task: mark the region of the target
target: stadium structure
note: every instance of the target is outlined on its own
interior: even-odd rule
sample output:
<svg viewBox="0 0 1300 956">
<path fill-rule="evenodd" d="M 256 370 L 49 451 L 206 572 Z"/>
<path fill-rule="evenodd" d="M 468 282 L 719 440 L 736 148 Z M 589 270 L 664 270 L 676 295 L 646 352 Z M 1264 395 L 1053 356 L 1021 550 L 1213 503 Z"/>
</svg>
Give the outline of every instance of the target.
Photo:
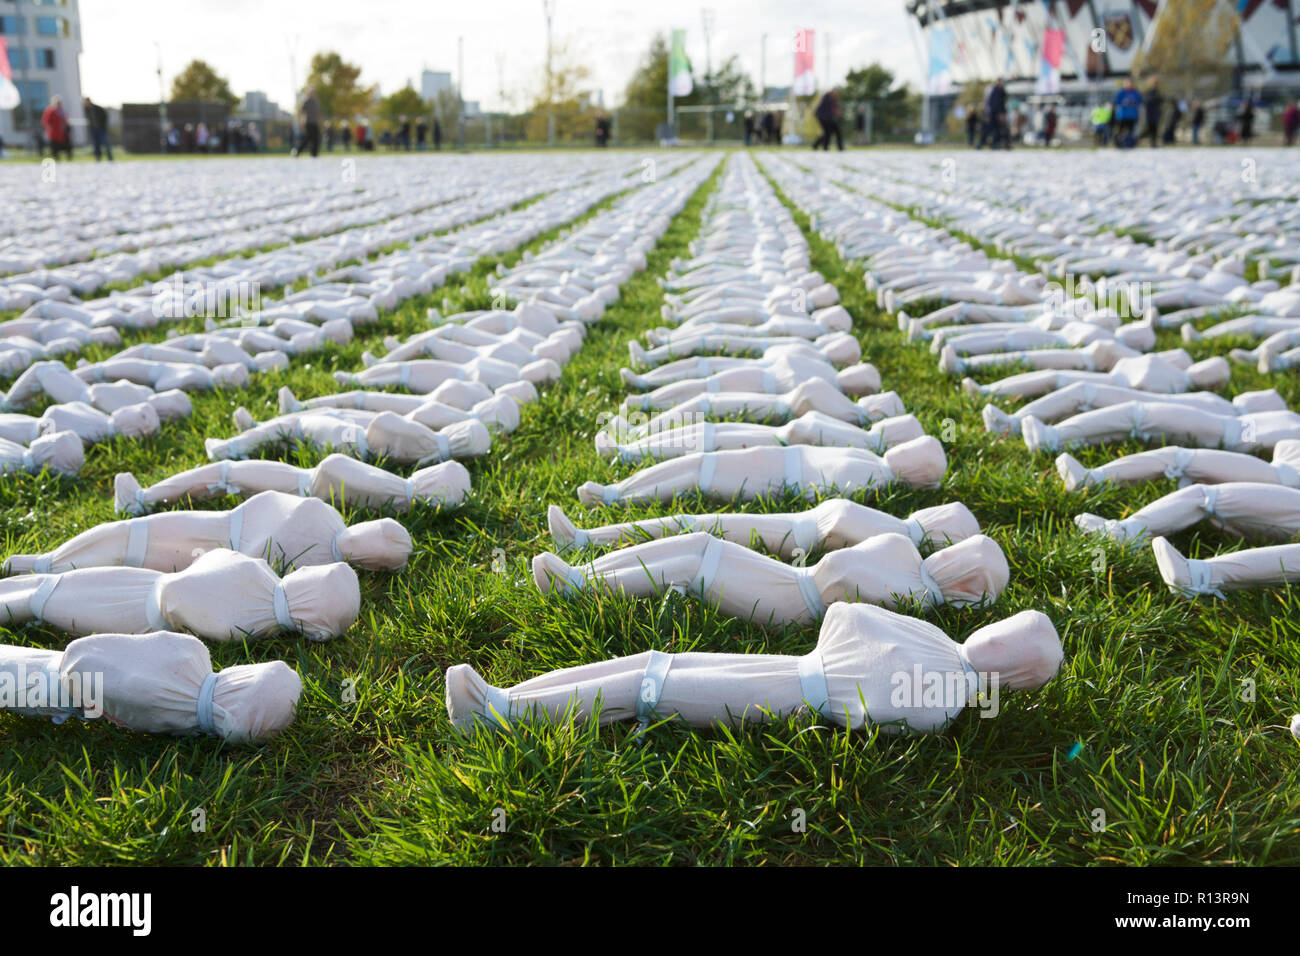
<svg viewBox="0 0 1300 956">
<path fill-rule="evenodd" d="M 1023 95 L 1054 93 L 1071 102 L 1113 90 L 1120 77 L 1128 76 L 1141 52 L 1185 13 L 1177 0 L 904 0 L 907 10 L 920 26 L 925 44 L 922 56 L 929 61 L 929 93 L 940 98 L 964 84 L 1004 77 L 1011 93 Z M 1300 91 L 1300 0 L 1220 0 L 1214 12 L 1234 19 L 1237 25 L 1223 65 L 1233 73 L 1235 92 L 1252 91 L 1290 97 Z"/>
</svg>

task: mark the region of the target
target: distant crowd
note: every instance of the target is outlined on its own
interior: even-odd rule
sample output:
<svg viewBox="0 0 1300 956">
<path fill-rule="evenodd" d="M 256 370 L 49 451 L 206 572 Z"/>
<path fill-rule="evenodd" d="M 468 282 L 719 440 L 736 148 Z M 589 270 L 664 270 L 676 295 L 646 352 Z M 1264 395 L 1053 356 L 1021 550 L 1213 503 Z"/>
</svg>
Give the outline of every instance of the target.
<svg viewBox="0 0 1300 956">
<path fill-rule="evenodd" d="M 1095 145 L 1132 148 L 1149 139 L 1151 147 L 1175 144 L 1180 126 L 1187 120 L 1192 145 L 1201 145 L 1203 136 L 1216 144 L 1235 143 L 1249 144 L 1256 137 L 1255 120 L 1258 107 L 1253 95 L 1248 94 L 1231 116 L 1216 119 L 1206 136 L 1207 110 L 1201 102 L 1171 99 L 1166 103 L 1157 79 L 1150 79 L 1144 94 L 1132 78 L 1126 78 L 1112 100 L 1095 106 L 1088 117 Z M 965 119 L 968 144 L 976 148 L 1011 149 L 1011 142 L 1024 143 L 1030 115 L 1026 107 L 1010 110 L 1004 81 L 999 78 L 986 89 L 981 107 L 968 110 Z M 1035 139 L 1048 145 L 1055 141 L 1060 121 L 1054 105 L 1040 105 Z M 1281 125 L 1285 146 L 1294 145 L 1300 132 L 1300 106 L 1294 100 L 1281 112 Z"/>
</svg>

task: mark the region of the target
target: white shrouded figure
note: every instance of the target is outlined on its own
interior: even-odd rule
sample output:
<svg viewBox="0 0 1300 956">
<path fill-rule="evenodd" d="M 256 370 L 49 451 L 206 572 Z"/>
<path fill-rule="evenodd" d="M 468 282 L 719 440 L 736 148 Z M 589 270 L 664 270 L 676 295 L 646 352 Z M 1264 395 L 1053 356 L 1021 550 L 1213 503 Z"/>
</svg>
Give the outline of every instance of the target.
<svg viewBox="0 0 1300 956">
<path fill-rule="evenodd" d="M 4 574 L 60 573 L 79 568 L 113 566 L 142 567 L 170 573 L 188 567 L 198 555 L 217 548 L 228 548 L 252 557 L 262 557 L 280 567 L 302 567 L 343 561 L 364 569 L 394 571 L 403 567 L 412 549 L 410 534 L 391 517 L 347 526 L 338 511 L 321 499 L 265 490 L 230 511 L 190 511 L 170 512 L 95 525 L 44 554 L 14 554 L 4 561 Z"/>
<path fill-rule="evenodd" d="M 1187 598 L 1210 596 L 1223 598 L 1226 590 L 1254 589 L 1288 584 L 1300 581 L 1300 544 L 1288 544 L 1242 550 L 1201 560 L 1185 558 L 1165 537 L 1155 537 L 1151 542 L 1162 578 L 1174 593 Z"/>
<path fill-rule="evenodd" d="M 292 445 L 300 442 L 315 447 L 332 447 L 364 459 L 383 456 L 398 462 L 430 463 L 486 454 L 492 445 L 487 426 L 476 419 L 453 423 L 437 431 L 391 412 L 369 412 L 351 409 L 320 408 L 286 414 L 252 426 L 230 439 L 206 438 L 205 447 L 210 460 L 244 458 L 268 446 Z"/>
<path fill-rule="evenodd" d="M 548 527 L 559 551 L 596 545 L 620 545 L 688 533 L 703 532 L 746 545 L 757 538 L 766 550 L 788 560 L 819 550 L 838 550 L 885 533 L 905 534 L 917 547 L 941 547 L 967 539 L 980 532 L 978 521 L 965 505 L 957 502 L 922 509 L 902 518 L 841 498 L 832 498 L 800 513 L 719 513 L 696 515 L 681 514 L 581 529 L 556 505 L 548 508 Z"/>
<path fill-rule="evenodd" d="M 767 723 L 808 709 L 832 724 L 858 730 L 873 724 L 890 733 L 941 731 L 983 692 L 1034 690 L 1055 677 L 1064 657 L 1059 637 L 1049 618 L 1037 611 L 1025 611 L 977 630 L 960 645 L 932 624 L 867 604 L 836 603 L 826 613 L 815 649 L 803 656 L 688 652 L 669 655 L 655 651 L 554 671 L 506 689 L 490 685 L 467 664 L 448 669 L 446 701 L 453 727 L 467 733 L 480 721 L 491 727 L 534 716 L 559 721 L 570 715 L 580 719 L 598 711 L 601 724 L 636 718 L 643 723 L 675 717 L 690 726 L 708 727 L 718 723 Z"/>
<path fill-rule="evenodd" d="M 719 362 L 736 361 L 744 364 L 723 368 L 704 376 L 685 378 L 658 386 L 648 393 L 626 399 L 628 406 L 644 410 L 669 408 L 679 402 L 704 394 L 744 392 L 774 394 L 789 392 L 806 382 L 820 380 L 829 383 L 848 395 L 868 395 L 879 391 L 882 383 L 879 373 L 871 364 L 860 363 L 838 371 L 827 362 L 800 356 L 787 356 L 778 361 L 701 359 L 704 368 L 711 368 Z"/>
<path fill-rule="evenodd" d="M 156 507 L 188 499 L 203 500 L 231 495 L 242 496 L 272 490 L 367 508 L 390 507 L 398 511 L 408 510 L 416 500 L 451 508 L 462 503 L 470 491 L 470 475 L 463 464 L 451 460 L 416 471 L 409 480 L 343 454 L 330 454 L 314 468 L 303 468 L 282 462 L 266 460 L 233 461 L 225 460 L 180 472 L 144 489 L 131 473 L 118 473 L 114 483 L 115 511 L 141 515 Z"/>
<path fill-rule="evenodd" d="M 1181 487 L 1192 483 L 1213 484 L 1238 481 L 1281 485 L 1300 489 L 1300 439 L 1285 439 L 1274 445 L 1272 462 L 1268 462 L 1248 453 L 1209 449 L 1197 449 L 1169 446 L 1122 457 L 1095 468 L 1087 468 L 1067 452 L 1056 458 L 1056 468 L 1069 491 L 1107 483 L 1136 484 L 1167 478 L 1178 481 Z"/>
<path fill-rule="evenodd" d="M 602 457 L 626 462 L 679 457 L 686 454 L 766 446 L 808 445 L 863 448 L 880 454 L 892 446 L 923 436 L 924 431 L 918 420 L 911 414 L 882 419 L 867 430 L 817 411 L 809 411 L 785 425 L 775 426 L 742 422 L 702 422 L 654 432 L 622 443 L 607 431 L 597 431 L 595 442 L 597 451 Z"/>
<path fill-rule="evenodd" d="M 481 383 L 450 379 L 427 394 L 414 394 L 383 391 L 353 390 L 328 394 L 300 401 L 287 386 L 281 387 L 278 394 L 279 409 L 282 414 L 313 408 L 353 408 L 368 411 L 390 411 L 400 414 L 407 414 L 430 402 L 437 402 L 465 412 L 497 394 Z"/>
<path fill-rule="evenodd" d="M 0 437 L 0 475 L 21 472 L 36 474 L 48 467 L 52 472 L 64 475 L 74 475 L 80 472 L 85 460 L 85 451 L 83 441 L 74 431 L 63 431 L 37 437 L 27 445 Z"/>
<path fill-rule="evenodd" d="M 1134 438 L 1145 441 L 1156 439 L 1200 447 L 1220 447 L 1232 451 L 1269 450 L 1282 440 L 1300 438 L 1300 414 L 1288 410 L 1270 411 L 1232 416 L 1223 416 L 1158 401 L 1130 402 L 1078 414 L 1055 425 L 1047 425 L 1030 415 L 1022 421 L 1022 431 L 1026 446 L 1032 451 L 1046 450 L 1059 451 L 1074 446 L 1103 444 Z"/>
<path fill-rule="evenodd" d="M 1300 488 L 1249 482 L 1228 482 L 1220 484 L 1194 484 L 1162 497 L 1124 519 L 1106 519 L 1092 513 L 1083 513 L 1075 517 L 1075 524 L 1085 532 L 1104 535 L 1121 542 L 1142 542 L 1153 536 L 1168 536 L 1207 520 L 1216 528 L 1237 536 L 1270 540 L 1288 540 L 1300 532 Z"/>
<path fill-rule="evenodd" d="M 298 401 L 288 386 L 280 388 L 278 395 L 279 410 L 282 416 L 311 410 L 344 409 L 372 413 L 389 412 L 436 431 L 456 423 L 474 420 L 482 422 L 488 429 L 505 433 L 513 432 L 520 425 L 520 405 L 507 395 L 489 393 L 486 397 L 465 407 L 426 396 L 360 391 L 324 396 L 325 400 Z M 441 385 L 438 391 L 451 391 Z M 251 422 L 251 414 L 245 420 Z M 470 383 L 455 383 L 462 386 Z"/>
<path fill-rule="evenodd" d="M 1110 385 L 1076 382 L 1027 403 L 1010 414 L 991 404 L 983 407 L 982 416 L 986 430 L 995 433 L 1021 434 L 1023 419 L 1033 416 L 1042 422 L 1052 423 L 1079 413 L 1134 401 L 1149 401 L 1155 397 L 1152 393 Z M 1219 415 L 1238 415 L 1256 412 L 1285 410 L 1287 406 L 1281 395 L 1272 389 L 1243 393 L 1230 400 L 1211 392 L 1194 392 L 1159 396 L 1159 402 L 1182 406 Z"/>
<path fill-rule="evenodd" d="M 740 544 L 705 533 L 692 533 L 632 545 L 600 556 L 582 567 L 573 567 L 551 552 L 540 553 L 532 562 L 533 579 L 544 594 L 555 588 L 567 593 L 598 587 L 635 596 L 652 596 L 670 588 L 681 590 L 734 616 L 776 625 L 817 620 L 835 601 L 860 601 L 893 608 L 900 600 L 916 600 L 928 608 L 944 604 L 963 605 L 995 600 L 1008 584 L 1009 568 L 1000 546 L 982 533 L 923 557 L 908 536 L 888 532 L 827 554 L 815 565 L 803 567 L 783 563 Z"/>
<path fill-rule="evenodd" d="M 1042 370 L 1068 370 L 1098 372 L 1108 372 L 1122 359 L 1140 357 L 1141 353 L 1122 344 L 1115 339 L 1094 342 L 1084 347 L 1059 349 L 1045 348 L 989 353 L 962 357 L 951 343 L 940 350 L 939 369 L 951 375 L 963 375 L 969 372 L 989 369 L 1004 365 L 1023 365 Z"/>
<path fill-rule="evenodd" d="M 208 735 L 232 744 L 274 737 L 292 723 L 302 687 L 298 674 L 283 661 L 229 666 L 214 674 L 207 645 L 193 636 L 165 631 L 140 634 L 100 633 L 70 641 L 64 652 L 0 645 L 0 683 L 10 683 L 26 701 L 38 690 L 45 705 L 5 708 L 28 716 L 47 716 L 60 724 L 70 717 L 101 719 L 133 731 L 183 736 Z"/>
<path fill-rule="evenodd" d="M 797 445 L 782 448 L 765 447 L 693 454 L 657 463 L 609 486 L 587 481 L 577 490 L 581 502 L 590 505 L 651 501 L 670 502 L 675 495 L 695 492 L 726 500 L 739 496 L 746 500 L 796 489 L 811 501 L 821 494 L 849 494 L 860 489 L 872 489 L 898 482 L 915 487 L 938 487 L 948 464 L 941 443 L 929 435 L 895 446 L 880 456 L 867 450 Z"/>
<path fill-rule="evenodd" d="M 765 393 L 704 393 L 685 400 L 630 430 L 632 436 L 639 436 L 659 432 L 679 424 L 710 416 L 736 418 L 756 422 L 786 421 L 809 412 L 819 412 L 842 421 L 860 425 L 903 414 L 906 410 L 897 394 L 891 391 L 865 396 L 855 402 L 834 386 L 822 380 L 813 379 L 798 386 L 790 392 L 776 395 Z"/>
<path fill-rule="evenodd" d="M 456 362 L 432 359 L 421 359 L 399 362 L 381 362 L 356 373 L 340 371 L 334 373 L 335 380 L 341 384 L 366 388 L 383 387 L 403 387 L 415 393 L 428 393 L 449 379 L 479 382 L 496 391 L 512 383 L 523 382 L 533 386 L 558 381 L 561 369 L 553 361 L 541 360 L 522 367 L 498 359 L 478 358 L 467 362 Z"/>
<path fill-rule="evenodd" d="M 969 378 L 963 380 L 962 386 L 967 395 L 977 400 L 989 397 L 1023 399 L 1034 398 L 1078 382 L 1118 386 L 1146 392 L 1168 394 L 1217 389 L 1230 380 L 1230 366 L 1220 355 L 1195 363 L 1181 350 L 1160 355 L 1146 355 L 1119 361 L 1107 372 L 1045 369 L 1017 374 L 983 385 Z"/>
<path fill-rule="evenodd" d="M 677 359 L 715 354 L 744 355 L 763 358 L 772 348 L 784 346 L 805 346 L 839 368 L 861 362 L 861 347 L 856 338 L 846 332 L 827 333 L 811 341 L 797 337 L 769 337 L 738 335 L 716 335 L 702 333 L 648 350 L 634 340 L 629 341 L 630 364 L 635 368 L 651 369 Z"/>
<path fill-rule="evenodd" d="M 847 394 L 867 394 L 880 389 L 879 373 L 868 363 L 844 364 L 840 371 L 824 352 L 806 344 L 782 345 L 769 347 L 758 357 L 718 356 L 702 355 L 675 360 L 641 373 L 622 367 L 620 374 L 625 384 L 637 390 L 649 390 L 688 380 L 706 380 L 714 376 L 743 370 L 746 374 L 742 380 L 727 379 L 729 388 L 754 391 L 785 391 L 811 378 L 831 379 Z M 774 387 L 768 388 L 764 383 L 770 381 Z M 703 391 L 711 390 L 706 381 Z M 721 380 L 717 390 L 723 390 Z"/>
<path fill-rule="evenodd" d="M 33 365 L 18 378 L 4 397 L 3 406 L 9 408 L 21 408 L 45 396 L 60 404 L 81 402 L 109 414 L 120 408 L 148 401 L 152 404 L 160 419 L 166 421 L 186 417 L 192 412 L 192 404 L 184 392 L 177 390 L 155 392 L 153 388 L 123 379 L 92 384 L 88 384 L 60 362 L 44 362 Z"/>
<path fill-rule="evenodd" d="M 756 338 L 791 337 L 811 340 L 828 333 L 848 331 L 852 325 L 852 320 L 847 311 L 839 305 L 810 314 L 776 314 L 760 323 L 698 322 L 674 328 L 662 327 L 647 330 L 643 335 L 652 346 L 661 346 L 689 340 L 701 335 L 737 335 Z"/>
<path fill-rule="evenodd" d="M 88 384 L 125 380 L 150 387 L 159 392 L 175 389 L 186 391 L 202 391 L 224 388 L 243 388 L 250 382 L 249 369 L 244 364 L 233 363 L 209 369 L 200 364 L 180 362 L 166 362 L 127 358 L 113 359 L 77 368 L 73 374 Z"/>
<path fill-rule="evenodd" d="M 1031 322 L 993 323 L 980 326 L 960 325 L 927 329 L 913 322 L 908 325 L 909 340 L 929 340 L 932 354 L 940 354 L 945 346 L 951 346 L 959 356 L 1047 348 L 1076 348 L 1103 340 L 1114 340 L 1139 352 L 1149 352 L 1156 344 L 1155 330 L 1146 322 L 1112 325 L 1110 321 L 1078 321 L 1058 313 L 1048 312 Z"/>
<path fill-rule="evenodd" d="M 10 625 L 36 621 L 77 636 L 103 632 L 145 633 L 156 630 L 186 631 L 215 642 L 264 637 L 280 631 L 300 631 L 311 640 L 323 640 L 342 635 L 359 615 L 360 595 L 357 574 L 344 562 L 302 568 L 280 578 L 266 561 L 219 548 L 202 554 L 185 569 L 172 573 L 125 567 L 90 568 L 58 574 L 21 575 L 0 580 L 0 614 Z"/>
</svg>

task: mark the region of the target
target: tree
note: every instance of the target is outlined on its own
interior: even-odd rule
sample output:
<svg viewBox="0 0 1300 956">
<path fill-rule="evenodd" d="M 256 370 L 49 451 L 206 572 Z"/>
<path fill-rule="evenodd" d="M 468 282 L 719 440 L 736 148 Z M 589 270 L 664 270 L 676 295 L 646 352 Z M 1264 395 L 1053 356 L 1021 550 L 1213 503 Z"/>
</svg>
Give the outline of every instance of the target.
<svg viewBox="0 0 1300 956">
<path fill-rule="evenodd" d="M 217 73 L 205 60 L 195 59 L 173 78 L 171 89 L 171 100 L 179 101 L 221 102 L 233 108 L 241 99 L 231 91 L 228 81 Z"/>
<path fill-rule="evenodd" d="M 878 62 L 850 71 L 839 88 L 841 105 L 871 103 L 873 135 L 881 137 L 896 135 L 919 120 L 920 96 L 912 91 L 907 84 L 896 85 L 896 78 L 892 72 Z"/>
<path fill-rule="evenodd" d="M 1234 10 L 1215 0 L 1167 0 L 1168 5 L 1157 22 L 1156 34 L 1145 53 L 1139 52 L 1134 62 L 1133 73 L 1138 76 L 1158 76 L 1166 94 L 1191 98 L 1198 95 L 1212 94 L 1229 89 L 1232 77 L 1232 59 L 1227 55 L 1240 26 Z"/>
<path fill-rule="evenodd" d="M 590 68 L 578 61 L 567 44 L 562 42 L 553 47 L 552 68 L 548 77 L 544 68 L 539 90 L 534 100 L 525 128 L 526 139 L 545 142 L 549 136 L 549 125 L 553 116 L 556 141 L 569 141 L 589 136 L 593 128 L 594 114 L 589 112 L 589 92 L 583 88 L 590 77 Z"/>
<path fill-rule="evenodd" d="M 624 94 L 624 105 L 630 107 L 666 109 L 669 49 L 667 39 L 661 32 L 652 37 L 650 46 L 627 85 Z M 725 104 L 756 102 L 759 98 L 759 92 L 753 81 L 741 68 L 738 57 L 732 56 L 722 63 L 711 75 L 696 79 L 692 93 L 687 96 L 674 98 L 674 104 L 685 106 L 712 103 Z"/>
<path fill-rule="evenodd" d="M 430 104 L 408 83 L 405 87 L 379 100 L 377 113 L 383 119 L 395 124 L 403 114 L 412 120 L 419 116 L 427 116 L 430 111 Z"/>
<path fill-rule="evenodd" d="M 664 33 L 656 33 L 651 40 L 650 46 L 625 88 L 623 100 L 626 107 L 665 109 L 667 93 L 669 47 Z"/>
<path fill-rule="evenodd" d="M 373 107 L 378 94 L 378 86 L 363 86 L 359 83 L 361 68 L 342 59 L 336 51 L 317 52 L 312 58 L 305 88 L 315 88 L 323 118 L 346 118 L 368 114 Z"/>
</svg>

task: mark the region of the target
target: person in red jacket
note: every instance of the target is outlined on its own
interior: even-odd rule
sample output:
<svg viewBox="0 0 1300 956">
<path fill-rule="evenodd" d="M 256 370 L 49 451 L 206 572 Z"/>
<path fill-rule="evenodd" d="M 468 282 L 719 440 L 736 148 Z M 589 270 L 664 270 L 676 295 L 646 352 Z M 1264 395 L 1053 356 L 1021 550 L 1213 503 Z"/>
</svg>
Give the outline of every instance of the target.
<svg viewBox="0 0 1300 956">
<path fill-rule="evenodd" d="M 1290 146 L 1296 142 L 1297 134 L 1300 129 L 1300 106 L 1294 101 L 1284 109 L 1281 118 L 1285 145 Z"/>
<path fill-rule="evenodd" d="M 56 159 L 60 151 L 65 152 L 68 160 L 72 160 L 71 136 L 69 122 L 60 97 L 56 95 L 52 97 L 41 118 L 46 140 L 50 146 L 52 157 Z"/>
</svg>

